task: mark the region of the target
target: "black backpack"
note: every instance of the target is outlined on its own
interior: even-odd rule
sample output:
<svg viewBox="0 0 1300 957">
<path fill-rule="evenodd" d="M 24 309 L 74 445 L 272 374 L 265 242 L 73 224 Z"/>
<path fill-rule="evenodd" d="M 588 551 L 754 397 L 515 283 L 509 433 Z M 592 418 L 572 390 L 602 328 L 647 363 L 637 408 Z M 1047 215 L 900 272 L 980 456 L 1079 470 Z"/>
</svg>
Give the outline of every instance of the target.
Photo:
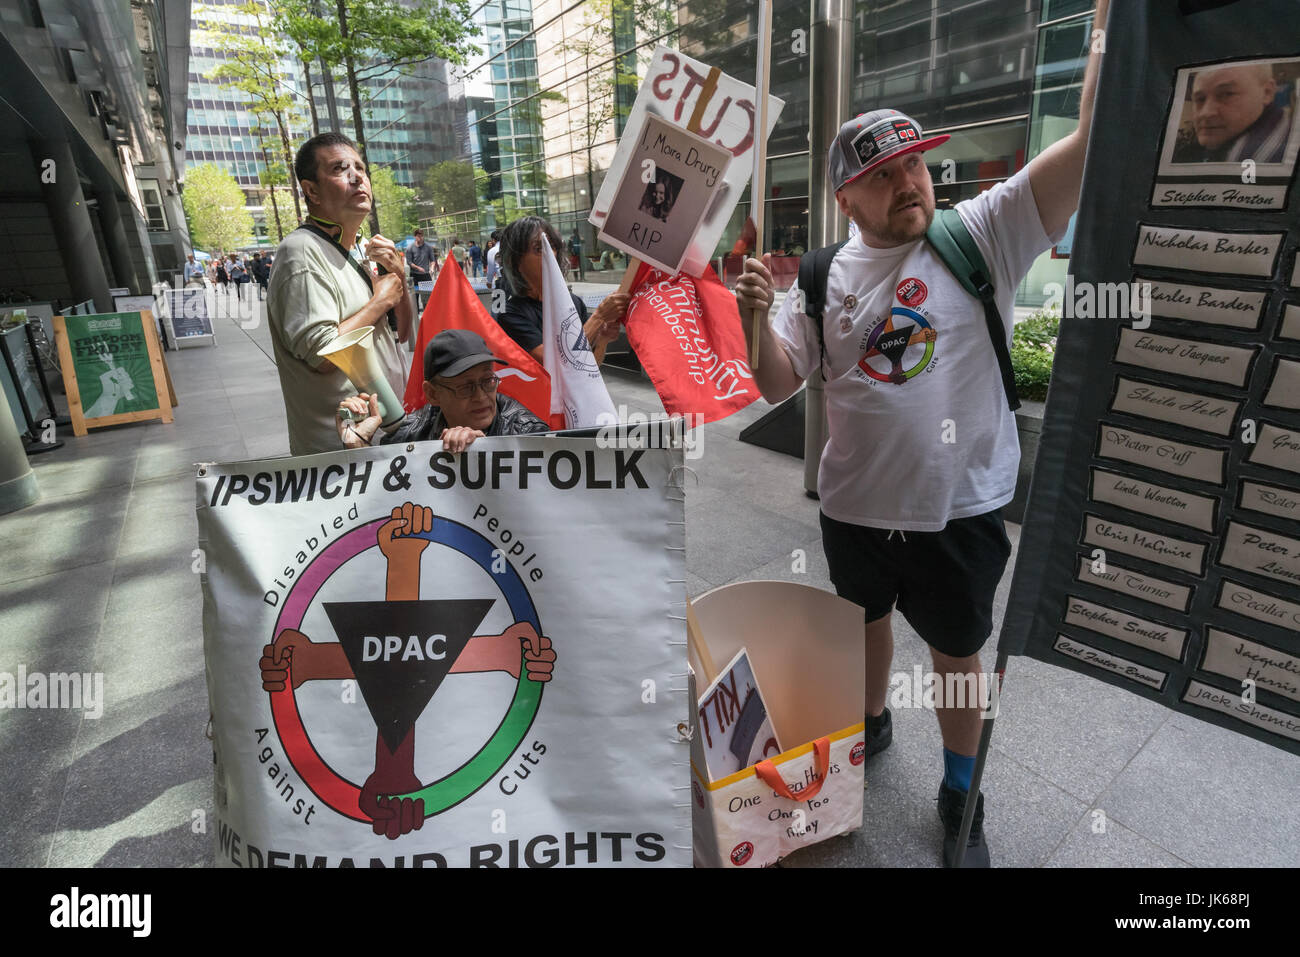
<svg viewBox="0 0 1300 957">
<path fill-rule="evenodd" d="M 971 235 L 955 209 L 938 210 L 925 237 L 944 264 L 967 292 L 979 299 L 984 308 L 986 323 L 994 351 L 997 358 L 1009 407 L 1013 412 L 1020 407 L 1011 361 L 1005 340 L 1005 329 L 995 299 L 995 291 L 990 279 L 990 272 Z M 836 244 L 807 252 L 801 257 L 798 274 L 798 287 L 805 297 L 805 315 L 812 320 L 818 336 L 822 367 L 825 363 L 825 345 L 822 319 L 829 270 L 834 257 L 847 240 Z"/>
</svg>

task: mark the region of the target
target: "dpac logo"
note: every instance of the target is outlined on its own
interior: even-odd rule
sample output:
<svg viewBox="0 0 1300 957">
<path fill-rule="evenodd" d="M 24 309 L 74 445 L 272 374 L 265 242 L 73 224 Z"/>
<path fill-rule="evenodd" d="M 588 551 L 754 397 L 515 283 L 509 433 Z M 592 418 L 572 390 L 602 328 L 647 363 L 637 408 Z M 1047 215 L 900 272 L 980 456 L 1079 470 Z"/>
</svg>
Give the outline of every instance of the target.
<svg viewBox="0 0 1300 957">
<path fill-rule="evenodd" d="M 752 842 L 745 841 L 737 845 L 730 854 L 730 858 L 734 866 L 742 866 L 752 857 L 754 849 Z"/>
<path fill-rule="evenodd" d="M 555 656 L 522 577 L 490 541 L 468 526 L 434 515 L 430 509 L 409 503 L 393 509 L 391 517 L 375 519 L 334 540 L 302 573 L 286 597 L 274 633 L 259 662 L 264 690 L 269 691 L 275 728 L 289 763 L 309 789 L 331 809 L 394 839 L 470 797 L 497 774 L 522 743 L 539 709 L 544 685 L 551 678 Z M 416 723 L 449 675 L 503 672 L 515 678 L 515 688 L 503 718 L 482 730 L 482 742 L 470 742 L 470 757 L 441 775 L 416 775 Z M 320 721 L 320 698 L 313 696 L 311 707 L 301 707 L 296 693 L 305 682 L 354 679 L 376 728 L 374 768 L 360 787 L 332 768 L 308 734 L 309 715 Z M 352 570 L 374 560 L 375 549 L 387 566 L 385 600 L 323 600 L 323 594 L 344 598 L 358 591 Z M 434 545 L 440 583 L 460 569 L 458 597 L 421 597 L 421 558 Z M 319 607 L 339 641 L 314 641 L 300 630 L 308 613 Z M 499 599 L 504 599 L 514 623 L 498 634 L 476 634 Z M 463 596 L 470 587 L 498 594 Z M 330 707 L 348 707 L 334 699 Z"/>
<path fill-rule="evenodd" d="M 866 350 L 858 364 L 860 370 L 875 380 L 901 385 L 927 369 L 934 355 L 937 332 L 922 313 L 903 307 L 893 307 L 890 315 L 879 322 L 868 335 Z"/>
<path fill-rule="evenodd" d="M 910 276 L 899 283 L 896 290 L 896 296 L 901 303 L 910 308 L 915 309 L 925 301 L 928 295 L 928 289 L 922 280 Z"/>
</svg>

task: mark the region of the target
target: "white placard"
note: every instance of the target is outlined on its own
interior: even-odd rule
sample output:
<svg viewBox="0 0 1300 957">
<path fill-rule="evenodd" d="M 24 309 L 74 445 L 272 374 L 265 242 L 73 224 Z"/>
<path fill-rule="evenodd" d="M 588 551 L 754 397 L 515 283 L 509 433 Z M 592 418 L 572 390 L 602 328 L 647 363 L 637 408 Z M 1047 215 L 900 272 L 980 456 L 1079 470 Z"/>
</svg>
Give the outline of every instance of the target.
<svg viewBox="0 0 1300 957">
<path fill-rule="evenodd" d="M 1249 462 L 1268 466 L 1300 474 L 1300 430 L 1287 429 L 1268 423 L 1261 423 L 1256 442 L 1247 458 Z"/>
<path fill-rule="evenodd" d="M 1223 566 L 1253 573 L 1300 587 L 1300 539 L 1292 538 L 1269 530 L 1231 521 L 1224 535 L 1218 563 Z"/>
<path fill-rule="evenodd" d="M 1085 513 L 1084 518 L 1084 542 L 1120 552 L 1197 575 L 1204 573 L 1206 545 L 1197 543 Z"/>
<path fill-rule="evenodd" d="M 1142 572 L 1137 572 L 1118 566 L 1107 559 L 1104 570 L 1093 572 L 1093 561 L 1086 556 L 1081 558 L 1077 580 L 1165 607 L 1186 612 L 1191 602 L 1192 588 L 1165 580 Z"/>
<path fill-rule="evenodd" d="M 1186 630 L 1152 621 L 1112 608 L 1069 595 L 1064 622 L 1084 628 L 1158 653 L 1176 660 L 1181 659 L 1188 634 Z"/>
<path fill-rule="evenodd" d="M 1235 347 L 1202 340 L 1177 338 L 1123 327 L 1115 357 L 1117 362 L 1194 378 L 1241 387 L 1245 384 L 1256 349 Z"/>
<path fill-rule="evenodd" d="M 1270 624 L 1294 633 L 1300 632 L 1300 604 L 1225 578 L 1222 582 L 1216 602 L 1217 607 L 1236 614 Z"/>
<path fill-rule="evenodd" d="M 1192 680 L 1182 698 L 1184 702 L 1221 713 L 1290 739 L 1300 741 L 1300 717 L 1255 703 L 1244 701 L 1239 693 L 1230 693 L 1198 681 Z"/>
<path fill-rule="evenodd" d="M 1300 491 L 1277 487 L 1251 481 L 1245 480 L 1241 484 L 1238 503 L 1239 507 L 1293 520 L 1300 521 Z"/>
<path fill-rule="evenodd" d="M 1267 297 L 1266 293 L 1217 288 L 1135 276 L 1134 283 L 1151 283 L 1151 311 L 1156 316 L 1245 329 L 1258 329 Z"/>
<path fill-rule="evenodd" d="M 680 580 L 685 577 L 681 502 L 671 494 L 682 450 L 617 448 L 591 440 L 520 437 L 484 437 L 454 456 L 434 442 L 204 467 L 197 481 L 199 544 L 205 550 L 204 645 L 215 759 L 216 812 L 209 828 L 219 865 L 360 867 L 690 866 L 689 762 L 678 734 L 690 714 Z M 595 599 L 591 587 L 594 568 L 619 599 Z"/>
<path fill-rule="evenodd" d="M 1155 419 L 1226 437 L 1232 433 L 1240 403 L 1215 396 L 1201 394 L 1119 377 L 1111 407 L 1115 411 Z"/>
<path fill-rule="evenodd" d="M 1196 230 L 1142 224 L 1139 228 L 1137 246 L 1132 260 L 1134 264 L 1211 273 L 1266 277 L 1271 276 L 1285 233 L 1233 233 Z"/>
<path fill-rule="evenodd" d="M 676 274 L 686 259 L 694 237 L 726 187 L 725 174 L 731 159 L 731 153 L 653 114 L 645 114 L 640 128 L 626 127 L 623 138 L 634 142 L 625 171 L 598 235 L 601 240 L 671 275 Z"/>
<path fill-rule="evenodd" d="M 1121 460 L 1188 479 L 1222 485 L 1225 480 L 1226 451 L 1180 442 L 1103 422 L 1099 428 L 1098 456 Z"/>
<path fill-rule="evenodd" d="M 1205 648 L 1200 669 L 1241 681 L 1252 680 L 1261 689 L 1296 700 L 1300 700 L 1300 657 L 1267 646 L 1213 627 L 1207 627 Z"/>
<path fill-rule="evenodd" d="M 1056 651 L 1073 659 L 1131 680 L 1155 690 L 1162 690 L 1167 679 L 1167 673 L 1092 647 L 1063 634 L 1058 634 L 1057 639 L 1053 646 Z"/>
<path fill-rule="evenodd" d="M 1300 410 L 1300 360 L 1279 358 L 1275 368 L 1262 404 L 1272 407 L 1295 410 Z"/>
<path fill-rule="evenodd" d="M 756 96 L 755 88 L 719 71 L 715 87 L 702 112 L 699 131 L 704 138 L 730 152 L 732 160 L 724 177 L 725 188 L 712 207 L 693 211 L 703 219 L 680 269 L 691 276 L 699 276 L 707 267 L 754 167 Z M 639 130 L 646 113 L 658 116 L 683 129 L 688 128 L 712 68 L 679 52 L 660 45 L 656 50 L 626 122 L 625 130 Z M 626 135 L 621 138 L 591 212 L 590 223 L 601 229 L 625 175 L 635 143 Z M 769 94 L 766 136 L 770 136 L 785 105 L 782 100 Z"/>
<path fill-rule="evenodd" d="M 1217 499 L 1155 484 L 1134 477 L 1096 468 L 1092 469 L 1091 500 L 1112 504 L 1130 510 L 1205 531 L 1213 531 L 1217 506 Z"/>
</svg>

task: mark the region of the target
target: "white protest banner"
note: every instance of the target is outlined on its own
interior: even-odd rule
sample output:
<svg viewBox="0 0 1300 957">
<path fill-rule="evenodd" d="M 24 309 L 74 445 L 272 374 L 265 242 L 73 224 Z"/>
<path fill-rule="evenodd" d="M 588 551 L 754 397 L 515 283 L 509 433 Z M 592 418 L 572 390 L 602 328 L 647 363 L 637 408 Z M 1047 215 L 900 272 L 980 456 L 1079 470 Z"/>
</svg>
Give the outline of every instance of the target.
<svg viewBox="0 0 1300 957">
<path fill-rule="evenodd" d="M 550 413 L 564 413 L 568 429 L 576 429 L 612 425 L 619 420 L 590 344 L 583 333 L 583 324 L 549 243 L 543 243 L 543 351 L 544 365 L 550 377 L 551 400 Z"/>
<path fill-rule="evenodd" d="M 590 223 L 603 230 L 624 178 L 640 172 L 640 167 L 630 169 L 648 114 L 683 130 L 692 129 L 705 140 L 727 151 L 732 158 L 722 177 L 723 186 L 711 195 L 710 206 L 691 211 L 701 220 L 679 268 L 688 275 L 697 276 L 706 268 L 752 172 L 755 144 L 756 89 L 679 52 L 660 45 L 656 50 L 630 112 L 624 132 L 590 214 Z M 765 139 L 773 131 L 784 106 L 783 100 L 769 95 Z"/>
<path fill-rule="evenodd" d="M 689 716 L 682 606 L 684 505 L 670 478 L 683 459 L 680 450 L 599 446 L 595 440 L 484 437 L 457 456 L 433 442 L 200 468 L 197 501 L 204 595 L 204 639 L 216 766 L 214 841 L 218 865 L 253 867 L 689 866 L 691 858 L 687 745 L 675 729 Z"/>
</svg>

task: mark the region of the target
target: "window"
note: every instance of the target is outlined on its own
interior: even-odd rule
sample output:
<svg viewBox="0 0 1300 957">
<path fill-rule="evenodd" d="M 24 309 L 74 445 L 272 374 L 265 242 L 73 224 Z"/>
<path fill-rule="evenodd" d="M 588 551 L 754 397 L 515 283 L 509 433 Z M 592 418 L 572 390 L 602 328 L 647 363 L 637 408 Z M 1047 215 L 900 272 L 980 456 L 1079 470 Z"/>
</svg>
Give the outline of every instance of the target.
<svg viewBox="0 0 1300 957">
<path fill-rule="evenodd" d="M 151 180 L 140 180 L 138 184 L 147 222 L 147 227 L 151 230 L 164 231 L 168 229 L 161 193 L 158 182 Z"/>
</svg>

